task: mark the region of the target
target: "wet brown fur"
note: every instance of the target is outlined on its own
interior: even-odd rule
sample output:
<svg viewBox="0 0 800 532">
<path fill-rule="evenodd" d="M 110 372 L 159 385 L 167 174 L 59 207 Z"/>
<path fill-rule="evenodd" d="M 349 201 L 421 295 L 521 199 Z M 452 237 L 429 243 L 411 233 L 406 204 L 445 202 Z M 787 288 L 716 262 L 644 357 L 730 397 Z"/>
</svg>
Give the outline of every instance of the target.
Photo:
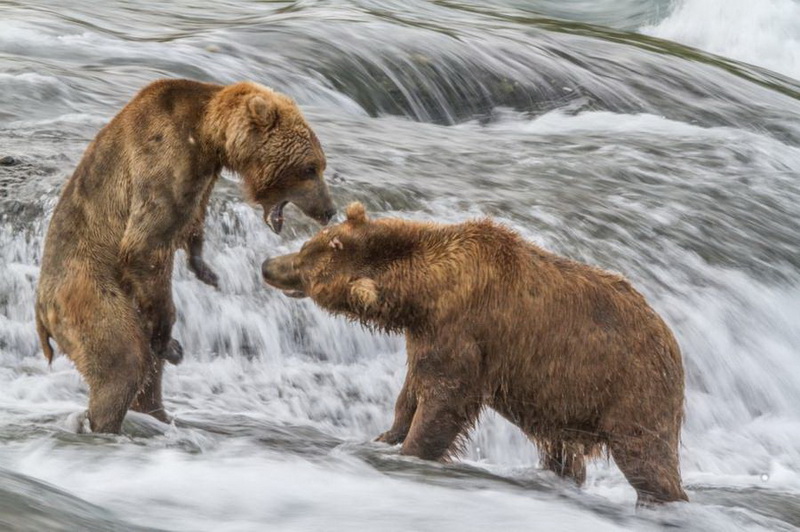
<svg viewBox="0 0 800 532">
<path fill-rule="evenodd" d="M 263 270 L 265 281 L 279 288 L 305 293 L 322 307 L 380 329 L 405 333 L 408 353 L 408 373 L 396 404 L 394 425 L 378 441 L 403 444 L 402 453 L 429 459 L 444 459 L 474 423 L 483 407 L 490 407 L 521 428 L 539 448 L 544 466 L 582 485 L 585 478 L 585 462 L 606 447 L 638 494 L 639 504 L 688 500 L 681 486 L 678 447 L 683 415 L 684 379 L 680 349 L 668 327 L 624 277 L 559 257 L 528 242 L 512 231 L 485 219 L 450 225 L 390 219 L 368 220 L 361 204 L 350 205 L 347 222 L 321 231 L 297 253 L 265 261 Z"/>
<path fill-rule="evenodd" d="M 62 192 L 48 229 L 37 293 L 36 324 L 46 359 L 52 360 L 51 336 L 69 356 L 90 386 L 89 419 L 92 431 L 117 433 L 129 407 L 166 421 L 161 395 L 161 376 L 164 358 L 182 351 L 170 334 L 176 316 L 170 283 L 175 249 L 185 247 L 189 266 L 202 281 L 216 286 L 218 278 L 202 259 L 203 223 L 211 191 L 223 167 L 241 174 L 248 199 L 270 210 L 277 202 L 291 201 L 309 215 L 325 223 L 332 213 L 332 203 L 322 176 L 326 161 L 318 141 L 292 99 L 249 81 L 225 86 L 182 80 L 160 80 L 145 87 L 96 135 Z"/>
</svg>

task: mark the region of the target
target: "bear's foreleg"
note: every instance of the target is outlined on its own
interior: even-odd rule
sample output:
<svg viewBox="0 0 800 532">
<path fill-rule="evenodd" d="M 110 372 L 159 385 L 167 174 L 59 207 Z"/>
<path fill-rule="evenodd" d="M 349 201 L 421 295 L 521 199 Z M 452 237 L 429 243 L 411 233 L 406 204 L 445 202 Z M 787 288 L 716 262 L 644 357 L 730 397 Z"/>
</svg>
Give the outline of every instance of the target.
<svg viewBox="0 0 800 532">
<path fill-rule="evenodd" d="M 405 381 L 396 401 L 394 422 L 391 428 L 377 437 L 375 441 L 386 443 L 392 445 L 402 443 L 405 439 L 410 429 L 417 406 L 416 396 L 410 382 L 412 378 L 410 374 L 407 374 Z"/>
<path fill-rule="evenodd" d="M 179 364 L 183 357 L 183 349 L 179 342 L 172 337 L 171 332 L 176 319 L 176 309 L 172 298 L 171 281 L 171 260 L 155 267 L 151 275 L 137 283 L 137 289 L 134 293 L 134 301 L 140 313 L 142 326 L 146 335 L 150 340 L 150 344 L 153 354 L 158 358 L 166 360 L 173 364 Z"/>
<path fill-rule="evenodd" d="M 208 185 L 195 209 L 191 220 L 188 225 L 182 240 L 182 244 L 186 254 L 188 267 L 200 281 L 213 287 L 218 288 L 219 280 L 218 276 L 213 270 L 205 261 L 203 257 L 204 235 L 204 226 L 207 207 L 216 178 L 214 178 Z"/>
<path fill-rule="evenodd" d="M 418 405 L 410 428 L 401 450 L 401 454 L 415 456 L 428 460 L 438 460 L 448 458 L 450 454 L 457 454 L 459 444 L 458 440 L 473 426 L 478 417 L 482 406 L 481 402 L 470 396 L 468 390 L 461 386 L 455 386 L 451 383 L 438 382 L 430 384 L 435 387 L 444 386 L 446 390 L 426 388 L 418 397 Z"/>
<path fill-rule="evenodd" d="M 150 339 L 151 347 L 155 355 L 176 364 L 181 361 L 183 353 L 179 343 L 170 336 L 175 319 L 175 307 L 172 299 L 171 282 L 175 243 L 193 207 L 191 193 L 176 195 L 169 185 L 152 176 L 153 184 L 134 190 L 130 214 L 120 246 L 119 265 L 122 285 L 139 311 L 143 330 Z"/>
<path fill-rule="evenodd" d="M 413 391 L 417 407 L 412 422 L 400 453 L 431 460 L 445 459 L 451 454 L 458 454 L 460 439 L 474 425 L 484 404 L 484 397 L 481 387 L 481 353 L 476 343 L 464 337 L 462 327 L 454 326 L 450 328 L 441 327 L 432 337 L 417 338 L 407 334 L 409 373 L 414 379 Z"/>
<path fill-rule="evenodd" d="M 148 414 L 165 423 L 169 423 L 169 418 L 163 406 L 162 397 L 162 377 L 164 361 L 160 359 L 153 359 L 147 377 L 145 384 L 137 395 L 130 409 L 142 413 Z"/>
</svg>

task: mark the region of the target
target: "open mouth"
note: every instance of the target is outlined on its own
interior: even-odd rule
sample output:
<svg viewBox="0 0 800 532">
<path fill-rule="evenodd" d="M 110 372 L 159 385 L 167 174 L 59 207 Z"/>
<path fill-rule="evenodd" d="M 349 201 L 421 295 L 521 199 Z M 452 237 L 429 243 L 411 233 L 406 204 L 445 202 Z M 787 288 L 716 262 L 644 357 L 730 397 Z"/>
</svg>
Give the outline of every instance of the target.
<svg viewBox="0 0 800 532">
<path fill-rule="evenodd" d="M 277 234 L 281 233 L 284 221 L 283 210 L 288 201 L 281 201 L 274 205 L 272 209 L 267 213 L 265 213 L 264 219 L 268 226 Z"/>
</svg>

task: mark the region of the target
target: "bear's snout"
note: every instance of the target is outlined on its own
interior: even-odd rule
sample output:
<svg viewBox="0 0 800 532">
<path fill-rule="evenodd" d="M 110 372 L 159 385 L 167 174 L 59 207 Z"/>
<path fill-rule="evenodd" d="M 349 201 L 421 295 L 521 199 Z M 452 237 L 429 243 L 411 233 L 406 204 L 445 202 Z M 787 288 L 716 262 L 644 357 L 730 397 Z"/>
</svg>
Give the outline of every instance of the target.
<svg viewBox="0 0 800 532">
<path fill-rule="evenodd" d="M 335 208 L 331 208 L 323 212 L 323 213 L 320 219 L 320 223 L 323 225 L 327 225 L 330 221 L 336 214 L 337 212 Z"/>
<path fill-rule="evenodd" d="M 270 259 L 267 259 L 263 261 L 262 266 L 262 277 L 265 282 L 266 282 L 271 278 Z"/>
<path fill-rule="evenodd" d="M 287 296 L 294 297 L 305 297 L 305 293 L 303 289 L 300 277 L 294 266 L 294 260 L 297 254 L 292 254 L 266 259 L 262 264 L 262 278 L 268 284 L 283 291 Z"/>
<path fill-rule="evenodd" d="M 262 262 L 262 276 L 265 282 L 269 284 L 279 284 L 282 277 L 283 277 L 281 270 L 285 270 L 286 268 L 281 268 L 279 258 L 268 258 Z"/>
</svg>

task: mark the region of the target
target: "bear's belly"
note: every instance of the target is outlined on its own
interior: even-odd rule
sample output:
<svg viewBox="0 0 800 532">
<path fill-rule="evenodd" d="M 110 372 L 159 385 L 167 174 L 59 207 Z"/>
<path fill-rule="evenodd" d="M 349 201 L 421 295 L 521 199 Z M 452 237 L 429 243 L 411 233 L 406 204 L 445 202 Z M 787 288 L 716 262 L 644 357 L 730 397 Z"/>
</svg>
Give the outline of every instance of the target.
<svg viewBox="0 0 800 532">
<path fill-rule="evenodd" d="M 489 406 L 518 427 L 530 438 L 537 440 L 575 442 L 590 445 L 604 441 L 605 437 L 599 430 L 602 409 L 595 399 L 591 397 L 570 394 L 563 390 L 549 389 L 545 389 L 506 393 L 498 392 L 492 400 Z"/>
</svg>

